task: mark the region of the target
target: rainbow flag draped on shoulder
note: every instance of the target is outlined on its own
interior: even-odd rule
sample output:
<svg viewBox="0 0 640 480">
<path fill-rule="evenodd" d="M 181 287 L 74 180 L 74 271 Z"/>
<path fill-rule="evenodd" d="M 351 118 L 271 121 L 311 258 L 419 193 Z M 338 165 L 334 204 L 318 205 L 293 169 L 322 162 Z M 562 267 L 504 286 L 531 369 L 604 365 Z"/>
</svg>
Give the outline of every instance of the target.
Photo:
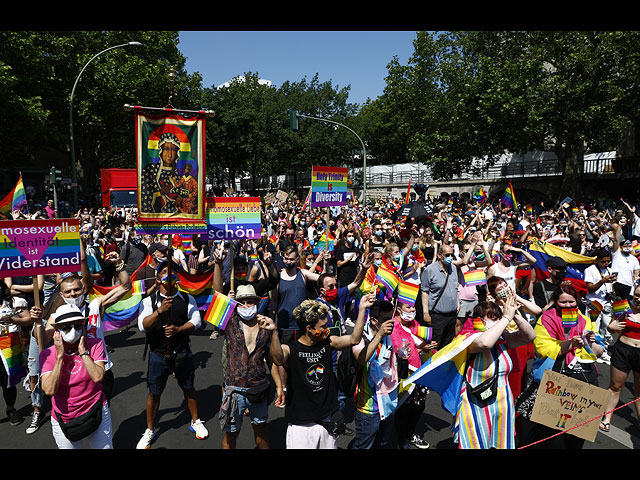
<svg viewBox="0 0 640 480">
<path fill-rule="evenodd" d="M 137 320 L 144 296 L 143 292 L 139 291 L 144 287 L 139 282 L 146 279 L 137 279 L 140 270 L 151 262 L 151 258 L 148 254 L 146 259 L 130 277 L 132 288 L 117 302 L 106 309 L 104 313 L 103 322 L 104 332 L 123 328 L 133 321 Z M 92 289 L 88 295 L 90 301 L 96 298 L 107 294 L 118 286 L 113 286 L 107 287 L 94 284 Z"/>
<path fill-rule="evenodd" d="M 461 397 L 460 394 L 466 369 L 467 357 L 467 349 L 476 338 L 484 332 L 475 330 L 466 334 L 459 334 L 446 346 L 434 354 L 418 369 L 403 382 L 405 386 L 411 383 L 427 387 L 440 395 L 443 408 L 455 417 Z"/>
<path fill-rule="evenodd" d="M 12 220 L 11 213 L 14 210 L 20 209 L 23 205 L 27 204 L 26 192 L 23 184 L 21 172 L 18 181 L 14 187 L 0 202 L 0 220 L 3 219 Z"/>
</svg>

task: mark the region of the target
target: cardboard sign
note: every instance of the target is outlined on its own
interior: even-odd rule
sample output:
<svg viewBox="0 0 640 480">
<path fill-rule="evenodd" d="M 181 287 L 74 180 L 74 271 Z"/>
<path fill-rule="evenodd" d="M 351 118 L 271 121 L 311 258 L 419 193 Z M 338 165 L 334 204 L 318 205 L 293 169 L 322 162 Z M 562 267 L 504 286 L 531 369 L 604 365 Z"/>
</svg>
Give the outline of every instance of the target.
<svg viewBox="0 0 640 480">
<path fill-rule="evenodd" d="M 261 238 L 261 205 L 259 197 L 217 197 L 213 198 L 207 198 L 206 219 L 207 217 L 207 240 L 256 239 Z"/>
<path fill-rule="evenodd" d="M 288 197 L 288 194 L 285 192 L 281 190 L 278 190 L 276 194 L 276 199 L 280 201 L 280 202 L 284 202 L 287 201 Z"/>
<path fill-rule="evenodd" d="M 0 222 L 0 277 L 12 277 L 71 272 L 79 272 L 81 268 L 80 256 L 81 250 L 79 223 L 79 219 L 51 219 L 45 220 L 5 221 Z"/>
<path fill-rule="evenodd" d="M 311 208 L 321 207 L 342 206 L 346 205 L 347 201 L 347 186 L 348 168 L 324 167 L 312 166 L 312 181 Z"/>
<path fill-rule="evenodd" d="M 594 418 L 598 418 L 566 433 L 593 442 L 598 431 L 599 420 L 605 412 L 611 394 L 609 391 L 566 376 L 548 369 L 543 376 L 538 391 L 531 418 L 532 421 L 557 430 L 567 430 Z"/>
</svg>

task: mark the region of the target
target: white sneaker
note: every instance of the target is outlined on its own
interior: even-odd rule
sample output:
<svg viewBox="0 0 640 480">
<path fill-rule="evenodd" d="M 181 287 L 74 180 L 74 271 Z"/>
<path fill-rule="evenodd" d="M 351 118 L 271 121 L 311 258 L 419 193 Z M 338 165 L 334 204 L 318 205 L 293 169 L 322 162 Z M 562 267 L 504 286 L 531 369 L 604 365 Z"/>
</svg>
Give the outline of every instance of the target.
<svg viewBox="0 0 640 480">
<path fill-rule="evenodd" d="M 32 414 L 32 420 L 29 426 L 26 430 L 27 435 L 28 434 L 32 434 L 36 432 L 39 428 L 41 424 L 41 412 L 39 411 L 34 411 Z"/>
<path fill-rule="evenodd" d="M 611 358 L 607 352 L 604 352 L 596 361 L 599 363 L 603 363 L 609 365 L 610 365 Z"/>
<path fill-rule="evenodd" d="M 196 438 L 199 439 L 206 439 L 209 435 L 209 434 L 208 430 L 204 427 L 204 423 L 199 419 L 198 419 L 194 422 L 192 421 L 190 425 L 190 430 L 196 434 Z"/>
<path fill-rule="evenodd" d="M 151 430 L 147 428 L 144 433 L 142 437 L 138 443 L 135 449 L 149 449 L 151 444 L 157 437 L 158 429 Z"/>
<path fill-rule="evenodd" d="M 346 326 L 351 327 L 355 327 L 355 323 L 349 318 L 347 318 L 345 322 Z"/>
</svg>

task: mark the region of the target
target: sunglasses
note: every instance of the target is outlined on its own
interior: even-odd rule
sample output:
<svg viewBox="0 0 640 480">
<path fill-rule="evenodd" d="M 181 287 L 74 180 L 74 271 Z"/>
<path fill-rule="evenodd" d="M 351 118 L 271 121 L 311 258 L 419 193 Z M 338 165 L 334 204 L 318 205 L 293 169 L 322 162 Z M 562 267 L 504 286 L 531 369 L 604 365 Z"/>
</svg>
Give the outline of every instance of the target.
<svg viewBox="0 0 640 480">
<path fill-rule="evenodd" d="M 80 323 L 72 323 L 74 324 L 69 324 L 58 328 L 58 330 L 59 330 L 66 333 L 67 332 L 68 332 L 73 328 L 82 329 L 84 325 Z"/>
</svg>

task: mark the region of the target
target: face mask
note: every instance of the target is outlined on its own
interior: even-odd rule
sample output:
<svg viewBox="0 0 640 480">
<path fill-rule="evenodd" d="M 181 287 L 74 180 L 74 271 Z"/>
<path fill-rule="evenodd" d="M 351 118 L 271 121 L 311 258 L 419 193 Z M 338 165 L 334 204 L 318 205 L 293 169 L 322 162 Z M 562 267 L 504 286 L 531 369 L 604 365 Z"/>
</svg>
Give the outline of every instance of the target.
<svg viewBox="0 0 640 480">
<path fill-rule="evenodd" d="M 178 283 L 179 279 L 178 278 L 175 274 L 171 274 L 171 283 L 172 285 Z M 168 275 L 166 275 L 161 278 L 162 283 L 168 284 L 169 279 Z"/>
<path fill-rule="evenodd" d="M 625 255 L 629 255 L 631 253 L 631 249 L 628 249 L 626 248 L 622 250 L 622 253 Z"/>
<path fill-rule="evenodd" d="M 408 322 L 414 320 L 416 316 L 416 312 L 414 311 L 412 312 L 401 312 L 401 319 Z"/>
<path fill-rule="evenodd" d="M 418 250 L 419 248 L 419 246 L 417 245 L 413 245 L 411 250 L 414 252 Z"/>
<path fill-rule="evenodd" d="M 72 344 L 79 340 L 82 334 L 82 329 L 75 326 L 65 332 L 61 330 L 61 335 L 64 342 Z"/>
<path fill-rule="evenodd" d="M 487 330 L 493 327 L 497 322 L 493 321 L 494 320 L 490 320 L 486 319 L 484 323 L 485 323 L 485 327 Z"/>
<path fill-rule="evenodd" d="M 355 238 L 356 237 L 350 236 L 348 236 L 347 239 L 348 242 L 352 244 L 354 242 Z"/>
<path fill-rule="evenodd" d="M 307 261 L 306 264 L 307 268 L 311 268 L 312 267 L 314 262 L 310 261 Z"/>
<path fill-rule="evenodd" d="M 504 300 L 507 298 L 508 294 L 508 290 L 506 288 L 496 292 L 496 297 L 500 299 Z"/>
<path fill-rule="evenodd" d="M 243 272 L 245 273 L 234 273 L 234 279 L 238 281 L 242 281 L 246 280 L 247 276 L 247 272 Z"/>
<path fill-rule="evenodd" d="M 85 301 L 85 295 L 83 294 L 77 297 L 73 298 L 62 297 L 67 304 L 77 306 L 75 307 L 81 308 L 83 305 Z"/>
<path fill-rule="evenodd" d="M 325 290 L 325 295 L 326 299 L 330 302 L 332 302 L 336 300 L 338 295 L 338 290 L 335 288 L 331 289 Z"/>
<path fill-rule="evenodd" d="M 168 240 L 163 240 L 161 241 L 162 245 L 167 246 L 168 246 Z"/>
<path fill-rule="evenodd" d="M 375 232 L 376 236 L 381 237 L 382 237 L 384 233 L 383 230 L 376 230 Z"/>
<path fill-rule="evenodd" d="M 292 269 L 296 267 L 296 263 L 295 262 L 291 263 L 287 262 L 283 262 L 285 267 L 285 269 Z"/>
<path fill-rule="evenodd" d="M 321 329 L 315 329 L 310 331 L 311 336 L 317 341 L 321 341 L 326 340 L 329 336 L 331 331 L 327 328 L 323 328 Z"/>
<path fill-rule="evenodd" d="M 513 254 L 502 254 L 503 261 L 504 260 L 508 262 L 511 262 L 513 259 Z"/>
<path fill-rule="evenodd" d="M 396 254 L 398 255 L 394 255 L 393 260 L 395 263 L 399 263 L 401 261 L 402 257 L 402 255 L 400 254 Z"/>
<path fill-rule="evenodd" d="M 373 264 L 377 267 L 378 267 L 382 264 L 382 260 L 374 260 Z"/>
<path fill-rule="evenodd" d="M 252 318 L 256 315 L 257 311 L 257 307 L 258 306 L 254 305 L 253 306 L 247 307 L 238 306 L 237 309 L 238 314 L 242 319 L 247 320 L 251 319 Z"/>
<path fill-rule="evenodd" d="M 443 263 L 446 265 L 451 265 L 453 261 L 453 257 L 449 256 L 443 258 Z"/>
</svg>

